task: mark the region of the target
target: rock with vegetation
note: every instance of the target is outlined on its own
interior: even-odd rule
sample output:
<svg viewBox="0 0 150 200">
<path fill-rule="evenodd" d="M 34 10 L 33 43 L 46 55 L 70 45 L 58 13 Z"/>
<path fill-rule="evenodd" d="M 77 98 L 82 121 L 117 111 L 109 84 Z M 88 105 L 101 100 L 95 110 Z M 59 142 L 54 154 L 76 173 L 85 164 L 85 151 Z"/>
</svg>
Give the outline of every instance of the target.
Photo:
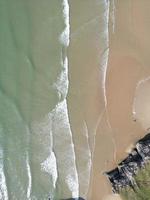
<svg viewBox="0 0 150 200">
<path fill-rule="evenodd" d="M 112 186 L 112 189 L 114 193 L 119 193 L 122 197 L 123 199 L 128 200 L 150 200 L 150 133 L 145 136 L 145 137 L 141 139 L 136 143 L 135 147 L 127 157 L 121 163 L 120 162 L 116 168 L 108 172 L 106 172 L 106 174 Z"/>
</svg>

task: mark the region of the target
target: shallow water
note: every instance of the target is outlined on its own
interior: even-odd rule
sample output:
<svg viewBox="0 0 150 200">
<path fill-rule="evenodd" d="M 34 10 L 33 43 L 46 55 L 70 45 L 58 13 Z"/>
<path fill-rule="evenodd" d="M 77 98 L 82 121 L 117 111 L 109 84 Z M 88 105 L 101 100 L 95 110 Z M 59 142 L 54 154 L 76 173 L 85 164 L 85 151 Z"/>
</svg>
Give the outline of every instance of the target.
<svg viewBox="0 0 150 200">
<path fill-rule="evenodd" d="M 55 199 L 65 198 L 72 196 L 78 196 L 78 183 L 72 139 L 68 118 L 66 100 L 65 101 L 68 87 L 68 82 L 66 50 L 69 38 L 68 25 L 67 17 L 69 16 L 68 1 L 18 1 L 13 1 L 1 1 L 0 6 L 1 21 L 0 38 L 1 42 L 0 55 L 1 59 L 0 74 L 0 102 L 1 112 L 0 117 L 1 125 L 1 144 L 1 174 L 0 178 L 1 186 L 1 199 L 46 199 L 50 196 Z"/>
</svg>

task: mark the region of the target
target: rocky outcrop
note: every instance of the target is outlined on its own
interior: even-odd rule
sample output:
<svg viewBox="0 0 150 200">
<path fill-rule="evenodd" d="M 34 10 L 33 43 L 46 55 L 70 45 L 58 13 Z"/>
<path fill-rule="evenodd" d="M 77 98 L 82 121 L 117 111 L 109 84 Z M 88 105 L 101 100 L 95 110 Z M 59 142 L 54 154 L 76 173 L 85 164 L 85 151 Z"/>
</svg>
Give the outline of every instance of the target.
<svg viewBox="0 0 150 200">
<path fill-rule="evenodd" d="M 141 139 L 136 143 L 135 147 L 132 151 L 128 156 L 129 157 L 125 158 L 121 163 L 120 162 L 116 168 L 110 171 L 105 173 L 111 183 L 113 192 L 115 193 L 119 193 L 120 189 L 125 187 L 127 186 L 131 186 L 134 190 L 134 188 L 136 184 L 134 177 L 137 173 L 139 169 L 143 168 L 145 165 L 150 159 L 150 133 L 145 136 L 145 137 Z"/>
</svg>

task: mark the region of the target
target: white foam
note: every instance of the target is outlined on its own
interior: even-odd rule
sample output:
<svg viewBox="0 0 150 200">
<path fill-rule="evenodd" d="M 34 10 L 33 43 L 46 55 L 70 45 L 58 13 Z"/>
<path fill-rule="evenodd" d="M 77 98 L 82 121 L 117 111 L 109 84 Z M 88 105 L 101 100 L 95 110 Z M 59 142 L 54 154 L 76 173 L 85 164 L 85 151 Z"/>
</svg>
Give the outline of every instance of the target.
<svg viewBox="0 0 150 200">
<path fill-rule="evenodd" d="M 102 86 L 104 90 L 104 94 L 105 106 L 107 105 L 106 90 L 106 80 L 107 68 L 108 64 L 109 48 L 109 28 L 108 30 L 109 19 L 110 3 L 109 1 L 105 1 L 105 8 L 104 17 L 105 21 L 104 25 L 103 29 L 104 28 L 105 37 L 104 38 L 104 49 L 101 55 L 101 60 L 100 69 L 103 73 L 103 79 Z"/>
<path fill-rule="evenodd" d="M 56 106 L 48 115 L 49 116 L 44 118 L 44 122 L 41 122 L 38 126 L 43 127 L 42 132 L 45 127 L 48 127 L 49 133 L 50 144 L 49 151 L 49 156 L 42 162 L 41 163 L 41 170 L 44 172 L 48 173 L 49 176 L 52 184 L 50 187 L 51 198 L 59 198 L 57 199 L 64 198 L 68 198 L 68 196 L 76 197 L 79 195 L 78 178 L 75 161 L 75 156 L 74 147 L 72 139 L 72 135 L 69 122 L 68 116 L 68 112 L 66 100 L 64 99 L 63 101 L 59 102 Z M 59 194 L 59 190 L 63 190 L 63 194 Z M 56 193 L 56 197 L 54 197 L 55 195 Z"/>
<path fill-rule="evenodd" d="M 5 176 L 3 168 L 3 152 L 1 148 L 0 151 L 0 199 L 4 200 L 8 200 L 8 196 L 7 187 L 6 183 Z"/>
<path fill-rule="evenodd" d="M 68 76 L 68 59 L 66 55 L 66 48 L 69 44 L 70 31 L 69 16 L 69 5 L 67 0 L 63 0 L 62 4 L 63 8 L 63 15 L 65 27 L 61 34 L 60 33 L 60 38 L 59 38 L 62 45 L 66 47 L 62 49 L 61 59 L 61 63 L 62 69 L 60 73 L 57 78 L 56 82 L 53 85 L 53 87 L 57 89 L 60 101 L 66 98 L 68 90 L 68 83 L 69 85 Z"/>
<path fill-rule="evenodd" d="M 54 152 L 51 152 L 50 156 L 42 163 L 41 164 L 41 169 L 49 174 L 50 174 L 50 175 L 52 178 L 52 183 L 54 190 L 56 187 L 56 183 L 58 176 L 57 169 L 56 158 Z"/>
<path fill-rule="evenodd" d="M 112 33 L 115 33 L 115 17 L 116 13 L 115 0 L 111 0 L 110 4 L 111 3 L 110 19 L 112 24 Z"/>
<path fill-rule="evenodd" d="M 49 195 L 50 194 L 51 199 L 53 199 L 55 193 L 57 180 L 58 176 L 57 169 L 57 163 L 55 155 L 53 151 L 54 147 L 55 148 L 53 144 L 53 133 L 52 129 L 53 119 L 53 115 L 55 112 L 55 107 L 51 112 L 46 115 L 43 119 L 40 119 L 40 121 L 32 123 L 32 127 L 34 131 L 33 131 L 35 135 L 35 141 L 37 138 L 37 140 L 36 144 L 41 146 L 37 147 L 41 149 L 38 153 L 36 152 L 39 162 L 40 168 L 44 176 L 44 178 L 47 185 L 48 183 L 49 189 L 47 192 L 50 193 L 45 195 Z M 45 173 L 47 177 L 47 179 L 45 179 L 45 178 Z"/>
<path fill-rule="evenodd" d="M 63 0 L 62 5 L 63 3 L 63 15 L 65 24 L 65 28 L 63 32 L 61 33 L 60 38 L 60 42 L 66 46 L 70 45 L 69 44 L 70 27 L 69 20 L 69 7 L 68 0 Z"/>
<path fill-rule="evenodd" d="M 62 100 L 62 98 L 65 99 L 67 95 L 69 82 L 68 79 L 68 59 L 66 56 L 64 62 L 62 59 L 63 65 L 62 63 L 63 68 L 58 77 L 57 76 L 57 80 L 53 85 L 53 87 L 57 90 L 59 97 L 60 100 Z"/>
<path fill-rule="evenodd" d="M 28 181 L 27 194 L 27 196 L 28 200 L 32 199 L 30 198 L 31 194 L 32 184 L 32 178 L 31 171 L 29 163 L 29 158 L 27 153 L 26 158 L 26 163 L 27 169 Z"/>
<path fill-rule="evenodd" d="M 62 68 L 63 68 L 61 73 L 56 83 L 55 82 L 55 86 L 63 98 L 53 111 L 52 113 L 53 129 L 52 127 L 53 132 L 53 136 L 54 144 L 53 148 L 55 152 L 56 158 L 57 168 L 59 175 L 60 180 L 65 180 L 67 186 L 64 186 L 64 197 L 66 196 L 67 199 L 67 190 L 69 189 L 71 193 L 72 197 L 77 197 L 79 194 L 78 182 L 77 169 L 76 171 L 75 156 L 74 147 L 72 137 L 68 115 L 68 110 L 66 101 L 66 97 L 67 95 L 69 82 L 68 79 L 68 59 L 66 55 L 66 52 L 62 52 Z M 67 47 L 69 44 L 70 31 L 69 16 L 69 7 L 68 0 L 63 0 L 62 5 L 63 3 L 63 15 L 64 19 L 65 27 L 63 31 L 60 36 L 60 41 L 63 45 Z M 63 187 L 63 186 L 60 185 L 59 187 Z M 61 160 L 63 160 L 63 164 L 62 162 Z M 63 50 L 66 51 L 66 49 Z M 65 57 L 63 57 L 64 54 Z M 66 194 L 65 193 L 66 190 Z"/>
<path fill-rule="evenodd" d="M 112 3 L 113 4 L 112 9 L 112 15 L 113 29 L 113 33 L 115 33 L 115 19 L 116 11 L 115 0 L 113 0 Z"/>
<path fill-rule="evenodd" d="M 53 141 L 53 147 L 55 154 L 56 158 L 57 168 L 59 176 L 60 184 L 58 181 L 58 186 L 63 189 L 63 197 L 60 196 L 59 198 L 66 198 L 70 195 L 72 195 L 72 197 L 76 197 L 79 195 L 78 178 L 75 161 L 75 155 L 73 142 L 72 137 L 72 133 L 71 131 L 69 122 L 67 105 L 66 100 L 64 100 L 58 104 L 51 114 L 52 114 L 52 119 L 53 127 L 52 125 Z M 61 180 L 65 180 L 66 184 L 62 185 Z M 69 189 L 70 193 L 69 195 L 68 191 Z"/>
<path fill-rule="evenodd" d="M 41 167 L 45 172 L 49 173 L 52 178 L 53 186 L 53 193 L 56 193 L 57 198 L 68 198 L 68 196 L 77 197 L 79 194 L 79 189 L 78 178 L 75 161 L 75 155 L 74 148 L 70 126 L 68 116 L 68 110 L 66 100 L 68 89 L 69 82 L 68 79 L 68 59 L 66 53 L 66 48 L 69 44 L 70 25 L 69 24 L 69 5 L 67 0 L 63 0 L 62 4 L 63 6 L 63 15 L 64 19 L 65 27 L 61 34 L 59 39 L 63 46 L 61 58 L 61 66 L 62 68 L 60 73 L 58 76 L 56 82 L 52 85 L 57 91 L 59 95 L 59 102 L 53 110 L 49 114 L 49 118 L 51 126 L 50 136 L 52 145 L 50 149 L 50 155 L 45 161 L 41 163 Z M 63 190 L 63 194 L 59 194 L 59 190 Z M 55 187 L 57 183 L 57 188 Z M 53 199 L 53 194 L 52 197 Z"/>
</svg>

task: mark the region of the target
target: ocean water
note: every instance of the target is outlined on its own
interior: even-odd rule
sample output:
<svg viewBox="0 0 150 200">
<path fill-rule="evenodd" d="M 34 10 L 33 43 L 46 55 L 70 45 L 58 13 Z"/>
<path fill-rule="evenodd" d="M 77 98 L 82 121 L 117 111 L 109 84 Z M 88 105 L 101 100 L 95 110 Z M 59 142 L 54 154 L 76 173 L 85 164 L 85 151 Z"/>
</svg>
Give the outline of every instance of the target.
<svg viewBox="0 0 150 200">
<path fill-rule="evenodd" d="M 68 109 L 68 98 L 74 98 L 74 92 L 67 93 L 71 83 L 74 84 L 70 75 L 69 64 L 73 62 L 70 54 L 68 59 L 69 43 L 76 34 L 79 36 L 85 31 L 87 31 L 88 23 L 81 24 L 81 30 L 73 30 L 74 23 L 71 30 L 70 15 L 70 7 L 74 3 L 70 0 L 1 0 L 0 3 L 0 200 L 48 200 L 48 198 L 55 200 L 81 196 L 86 199 L 87 198 L 90 181 L 94 144 L 89 142 L 94 140 L 95 134 L 95 125 L 89 132 L 90 126 L 86 120 L 80 120 L 79 115 L 77 117 L 81 126 L 80 130 L 74 128 L 70 120 L 72 112 L 76 112 L 76 107 L 80 108 L 80 104 L 76 105 L 73 111 Z M 98 7 L 96 11 L 96 18 L 93 10 L 89 20 L 91 20 L 92 28 L 96 30 L 94 33 L 93 48 L 96 44 L 97 54 L 96 67 L 98 71 L 102 71 L 100 80 L 102 95 L 104 97 L 104 85 L 106 70 L 108 51 L 108 20 L 107 15 L 108 1 L 96 0 L 93 8 Z M 90 10 L 90 1 L 84 2 L 82 6 L 78 0 L 75 7 L 83 8 L 83 16 Z M 77 141 L 76 130 L 81 137 Z M 84 9 L 87 4 L 88 10 Z M 99 24 L 100 28 L 95 29 Z M 80 87 L 76 93 L 80 92 Z M 74 105 L 69 102 L 69 106 Z M 80 22 L 80 16 L 77 20 Z M 86 68 L 82 68 L 84 69 L 86 75 Z M 102 46 L 99 48 L 100 42 Z M 105 103 L 103 99 L 103 107 Z M 99 23 L 99 18 L 102 23 Z M 101 35 L 98 34 L 102 31 Z"/>
</svg>

